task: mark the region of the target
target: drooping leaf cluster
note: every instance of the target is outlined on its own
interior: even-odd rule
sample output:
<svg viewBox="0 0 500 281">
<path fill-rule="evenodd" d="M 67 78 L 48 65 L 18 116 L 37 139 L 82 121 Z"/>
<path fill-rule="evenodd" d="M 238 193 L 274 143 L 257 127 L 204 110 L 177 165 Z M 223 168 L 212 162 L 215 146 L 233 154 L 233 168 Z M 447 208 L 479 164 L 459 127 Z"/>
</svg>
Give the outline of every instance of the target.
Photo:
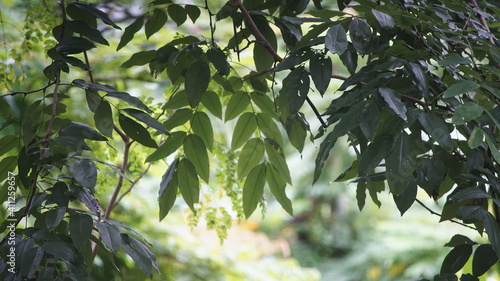
<svg viewBox="0 0 500 281">
<path fill-rule="evenodd" d="M 113 196 L 103 215 L 93 193 L 98 175 L 96 164 L 107 161 L 83 156 L 91 149 L 86 142 L 107 141 L 119 135 L 127 152 L 136 143 L 153 149 L 145 162 L 168 161 L 169 165 L 161 180 L 158 196 L 161 220 L 168 214 L 180 194 L 187 205 L 196 213 L 201 185 L 210 185 L 214 177 L 214 151 L 226 150 L 228 155 L 236 155 L 236 178 L 231 176 L 225 191 L 247 218 L 263 200 L 266 187 L 288 213 L 294 214 L 286 189 L 293 182 L 284 152 L 288 143 L 302 153 L 307 137 L 320 142 L 315 162 L 314 183 L 328 167 L 331 151 L 339 140 L 347 138 L 356 155 L 351 167 L 335 180 L 356 182 L 358 206 L 363 209 L 367 192 L 374 203 L 380 205 L 377 194 L 388 189 L 402 215 L 416 202 L 418 189 L 435 199 L 447 197 L 441 220 L 459 220 L 474 227 L 480 233 L 486 233 L 491 244 L 478 245 L 462 236 L 455 236 L 447 246 L 453 247 L 435 280 L 453 280 L 473 253 L 473 273 L 461 275 L 463 280 L 476 280 L 498 261 L 500 253 L 500 191 L 498 186 L 500 155 L 498 147 L 500 54 L 498 26 L 493 24 L 500 9 L 488 1 L 464 3 L 460 1 L 337 1 L 336 6 L 317 1 L 229 1 L 217 11 L 212 11 L 209 3 L 183 4 L 167 0 L 149 2 L 144 14 L 136 17 L 124 28 L 116 49 L 121 52 L 141 31 L 149 40 L 164 30 L 193 23 L 201 25 L 200 18 L 208 19 L 210 36 L 181 34 L 128 56 L 121 68 L 147 68 L 153 77 L 169 80 L 169 92 L 159 111 L 153 111 L 140 99 L 116 87 L 95 82 L 86 52 L 108 44 L 101 27 L 121 29 L 104 11 L 80 1 L 61 6 L 62 23 L 51 30 L 57 44 L 46 52 L 52 61 L 44 70 L 54 104 L 44 108 L 40 100 L 33 102 L 20 121 L 21 136 L 8 135 L 0 140 L 4 153 L 19 147 L 18 155 L 5 157 L 0 163 L 1 171 L 16 170 L 27 204 L 15 214 L 19 220 L 28 215 L 36 218 L 34 225 L 21 230 L 17 238 L 28 246 L 20 256 L 26 263 L 38 264 L 18 273 L 23 279 L 55 274 L 55 264 L 61 260 L 69 266 L 60 276 L 86 278 L 93 257 L 90 240 L 109 252 L 123 249 L 145 273 L 151 276 L 155 260 L 146 243 L 122 225 L 108 218 L 117 201 Z M 86 71 L 91 75 L 71 80 L 71 84 L 85 94 L 89 114 L 93 115 L 95 126 L 62 118 L 68 98 L 60 88 L 71 66 Z M 216 136 L 217 123 L 234 125 L 226 148 Z M 226 41 L 218 38 L 216 26 L 232 25 L 232 37 Z M 305 112 L 311 110 L 321 126 L 311 129 Z M 343 64 L 348 76 L 333 73 L 335 60 Z M 125 165 L 114 167 L 121 181 L 128 180 Z M 318 94 L 330 104 L 323 108 L 313 102 Z M 251 57 L 253 65 L 239 66 L 245 55 Z M 83 203 L 85 210 L 69 207 L 70 201 Z M 337 89 L 331 80 L 343 80 Z"/>
</svg>

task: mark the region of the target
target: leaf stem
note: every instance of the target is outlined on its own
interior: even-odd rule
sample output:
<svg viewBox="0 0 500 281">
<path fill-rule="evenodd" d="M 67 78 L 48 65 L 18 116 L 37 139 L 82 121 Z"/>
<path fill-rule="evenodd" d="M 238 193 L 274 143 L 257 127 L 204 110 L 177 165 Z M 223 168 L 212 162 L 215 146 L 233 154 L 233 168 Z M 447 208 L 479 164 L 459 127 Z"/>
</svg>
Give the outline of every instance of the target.
<svg viewBox="0 0 500 281">
<path fill-rule="evenodd" d="M 432 214 L 437 216 L 442 217 L 442 215 L 434 211 L 428 207 L 422 202 L 418 199 L 415 199 L 417 203 L 418 203 L 428 211 Z M 457 221 L 453 219 L 448 220 L 452 222 L 468 228 L 473 230 L 477 231 L 477 229 L 461 222 Z"/>
</svg>

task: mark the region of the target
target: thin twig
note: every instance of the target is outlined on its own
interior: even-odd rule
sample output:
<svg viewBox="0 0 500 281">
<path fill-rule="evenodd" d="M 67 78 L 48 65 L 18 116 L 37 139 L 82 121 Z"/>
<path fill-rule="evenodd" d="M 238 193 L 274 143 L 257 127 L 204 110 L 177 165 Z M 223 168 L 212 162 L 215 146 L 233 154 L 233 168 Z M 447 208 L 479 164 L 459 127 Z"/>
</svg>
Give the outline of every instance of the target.
<svg viewBox="0 0 500 281">
<path fill-rule="evenodd" d="M 442 217 L 442 215 L 434 211 L 425 205 L 424 203 L 417 199 L 415 199 L 417 203 L 418 203 L 428 211 L 432 214 L 437 216 Z M 461 222 L 457 221 L 453 219 L 448 220 L 452 222 L 468 228 L 473 230 L 477 231 L 477 229 Z"/>
<path fill-rule="evenodd" d="M 36 93 L 42 91 L 44 91 L 51 86 L 55 84 L 55 81 L 48 84 L 48 85 L 39 89 L 34 90 L 30 91 L 20 91 L 8 93 L 0 96 L 0 98 L 3 98 L 7 96 L 12 96 L 20 94 L 27 95 L 32 93 Z M 60 83 L 59 85 L 61 85 Z"/>
<path fill-rule="evenodd" d="M 129 188 L 123 193 L 120 196 L 116 201 L 113 207 L 113 208 L 117 206 L 125 196 L 126 195 L 131 192 L 131 191 L 140 180 L 149 170 L 152 164 L 151 161 L 147 166 L 139 175 L 131 184 Z"/>
</svg>

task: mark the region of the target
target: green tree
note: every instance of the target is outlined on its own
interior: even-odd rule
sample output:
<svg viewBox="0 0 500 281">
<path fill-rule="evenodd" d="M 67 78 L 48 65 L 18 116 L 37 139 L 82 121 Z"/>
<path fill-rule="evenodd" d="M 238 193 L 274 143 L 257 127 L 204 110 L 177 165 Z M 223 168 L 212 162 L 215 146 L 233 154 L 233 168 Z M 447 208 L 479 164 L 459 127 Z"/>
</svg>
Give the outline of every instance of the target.
<svg viewBox="0 0 500 281">
<path fill-rule="evenodd" d="M 317 182 L 338 139 L 346 137 L 356 156 L 351 166 L 335 180 L 356 182 L 358 204 L 361 210 L 368 194 L 374 203 L 380 205 L 377 194 L 388 189 L 402 215 L 416 200 L 418 188 L 433 198 L 448 197 L 441 217 L 488 234 L 489 244 L 479 244 L 458 233 L 446 246 L 452 247 L 434 280 L 457 280 L 456 274 L 472 256 L 472 272 L 463 273 L 460 280 L 476 280 L 497 262 L 500 251 L 499 126 L 500 122 L 499 97 L 500 58 L 498 21 L 499 8 L 494 1 L 343 1 L 272 0 L 181 3 L 168 0 L 155 0 L 141 6 L 141 14 L 112 2 L 96 5 L 79 1 L 41 2 L 19 1 L 27 7 L 23 42 L 19 47 L 8 44 L 5 38 L 15 38 L 2 19 L 5 48 L 2 52 L 0 82 L 5 89 L 0 101 L 2 122 L 0 177 L 3 181 L 2 197 L 8 206 L 8 218 L 2 226 L 4 233 L 2 259 L 4 280 L 53 278 L 83 280 L 91 277 L 90 270 L 97 255 L 113 264 L 113 255 L 123 250 L 148 277 L 159 267 L 146 240 L 123 223 L 112 219 L 112 212 L 155 163 L 167 161 L 168 167 L 158 188 L 159 220 L 164 219 L 180 196 L 190 208 L 195 222 L 202 215 L 214 217 L 222 239 L 229 213 L 206 208 L 199 186 L 217 183 L 230 199 L 238 218 L 247 218 L 262 204 L 266 187 L 289 215 L 294 213 L 285 189 L 293 182 L 284 152 L 288 143 L 301 153 L 308 138 L 319 143 L 312 182 Z M 147 83 L 158 83 L 164 92 L 163 97 L 130 94 L 138 86 L 143 92 Z M 44 54 L 48 60 L 42 71 L 36 72 L 27 57 Z M 15 243 L 19 262 L 14 274 L 9 273 L 9 256 Z M 94 192 L 111 187 L 111 197 L 98 201 Z M 345 76 L 338 73 L 334 60 L 343 63 Z M 323 109 L 315 101 L 322 97 L 330 104 Z M 313 111 L 315 116 L 306 120 L 305 109 Z M 331 84 L 331 80 L 341 80 L 339 88 Z M 18 194 L 17 210 L 12 207 Z"/>
</svg>

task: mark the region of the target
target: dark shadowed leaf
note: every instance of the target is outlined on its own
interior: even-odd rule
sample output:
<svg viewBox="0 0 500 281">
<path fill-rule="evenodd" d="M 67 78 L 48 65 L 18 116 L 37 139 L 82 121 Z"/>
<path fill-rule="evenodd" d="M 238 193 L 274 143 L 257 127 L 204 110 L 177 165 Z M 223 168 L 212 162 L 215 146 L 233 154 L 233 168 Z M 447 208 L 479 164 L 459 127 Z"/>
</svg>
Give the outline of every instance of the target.
<svg viewBox="0 0 500 281">
<path fill-rule="evenodd" d="M 178 166 L 179 162 L 179 158 L 176 158 L 170 165 L 164 175 L 163 175 L 161 180 L 158 198 L 160 211 L 159 218 L 160 222 L 165 217 L 173 206 L 176 200 L 178 187 L 177 182 L 177 178 L 175 178 L 175 172 Z"/>
<path fill-rule="evenodd" d="M 153 12 L 153 14 L 147 21 L 145 25 L 145 33 L 147 38 L 148 38 L 160 30 L 165 24 L 168 18 L 166 14 L 162 9 L 156 8 L 155 8 Z"/>
<path fill-rule="evenodd" d="M 70 170 L 73 176 L 78 183 L 82 186 L 91 189 L 95 187 L 97 179 L 97 169 L 95 165 L 92 161 L 86 160 L 80 160 L 73 162 L 70 166 Z"/>
<path fill-rule="evenodd" d="M 222 76 L 226 76 L 229 74 L 230 70 L 230 66 L 224 53 L 220 48 L 216 47 L 211 47 L 207 52 L 207 56 L 209 60 L 214 66 L 219 74 Z"/>
<path fill-rule="evenodd" d="M 84 38 L 78 37 L 66 37 L 62 39 L 61 39 L 59 43 L 55 46 L 56 51 L 62 54 L 76 54 L 84 52 L 96 47 L 93 43 L 88 40 Z"/>
<path fill-rule="evenodd" d="M 467 123 L 468 122 L 480 117 L 485 109 L 483 107 L 474 102 L 467 102 L 463 104 L 458 106 L 455 111 L 452 118 L 452 122 L 458 125 L 462 125 Z"/>
<path fill-rule="evenodd" d="M 193 23 L 195 23 L 197 19 L 198 19 L 201 13 L 200 9 L 197 6 L 193 5 L 185 5 L 184 8 L 187 14 Z"/>
<path fill-rule="evenodd" d="M 447 90 L 443 92 L 443 97 L 446 98 L 452 97 L 458 95 L 464 94 L 475 90 L 479 88 L 479 86 L 476 82 L 469 80 L 460 80 L 460 81 L 452 85 L 446 89 Z"/>
<path fill-rule="evenodd" d="M 136 109 L 130 108 L 126 108 L 128 109 L 122 109 L 122 111 L 133 117 L 137 120 L 144 123 L 150 127 L 155 129 L 161 133 L 165 134 L 166 135 L 170 135 L 170 134 L 164 125 L 148 114 L 142 111 Z"/>
<path fill-rule="evenodd" d="M 463 244 L 455 247 L 450 251 L 443 261 L 442 266 L 440 272 L 442 274 L 448 273 L 453 274 L 459 271 L 465 264 L 468 260 L 472 252 L 472 245 Z"/>
<path fill-rule="evenodd" d="M 151 50 L 147 51 L 141 51 L 134 54 L 120 66 L 124 68 L 129 68 L 133 66 L 137 66 L 144 65 L 149 63 L 154 59 L 156 58 L 157 52 L 156 50 Z"/>
<path fill-rule="evenodd" d="M 466 244 L 473 245 L 478 244 L 469 238 L 463 235 L 457 234 L 451 238 L 449 242 L 444 245 L 446 247 L 455 247 L 462 244 Z"/>
<path fill-rule="evenodd" d="M 491 267 L 497 263 L 499 259 L 493 248 L 491 244 L 485 244 L 478 246 L 474 253 L 472 264 L 472 269 L 474 276 L 481 276 L 487 272 Z"/>
<path fill-rule="evenodd" d="M 119 114 L 119 120 L 120 126 L 125 133 L 127 135 L 134 140 L 143 145 L 149 147 L 154 148 L 158 147 L 155 141 L 151 137 L 147 129 L 138 123 L 122 114 Z"/>
<path fill-rule="evenodd" d="M 414 202 L 416 198 L 417 192 L 417 185 L 415 180 L 410 180 L 409 182 L 408 180 L 408 184 L 406 187 L 399 195 L 393 194 L 393 198 L 395 202 L 397 207 L 401 214 L 401 216 L 409 209 Z"/>
<path fill-rule="evenodd" d="M 117 47 L 117 51 L 124 47 L 125 46 L 133 39 L 135 34 L 141 29 L 144 23 L 144 16 L 140 16 L 135 19 L 133 23 L 126 27 L 121 38 L 119 43 Z"/>
<path fill-rule="evenodd" d="M 186 10 L 181 6 L 176 4 L 172 4 L 168 6 L 167 10 L 170 17 L 177 25 L 178 26 L 182 25 L 186 20 L 187 19 L 187 15 Z"/>
<path fill-rule="evenodd" d="M 252 169 L 247 177 L 243 187 L 243 207 L 246 218 L 249 218 L 256 208 L 258 204 L 262 199 L 266 177 L 266 173 L 265 164 L 263 163 Z"/>
<path fill-rule="evenodd" d="M 188 101 L 190 106 L 194 108 L 199 104 L 203 97 L 206 91 L 210 81 L 210 69 L 207 63 L 201 60 L 198 60 L 189 67 L 186 72 L 185 79 L 185 90 Z"/>
<path fill-rule="evenodd" d="M 150 113 L 152 112 L 139 98 L 132 96 L 129 94 L 125 92 L 108 92 L 108 94 L 104 97 L 109 97 L 118 99 L 123 101 L 127 103 L 132 106 Z"/>
<path fill-rule="evenodd" d="M 91 216 L 84 214 L 75 214 L 70 217 L 69 229 L 70 231 L 70 236 L 76 248 L 77 248 L 80 252 L 89 241 L 93 227 L 93 221 Z"/>
<path fill-rule="evenodd" d="M 106 45 L 109 45 L 108 41 L 104 38 L 99 30 L 82 21 L 68 21 L 64 24 L 73 31 L 82 35 L 86 37 L 95 42 Z"/>
<path fill-rule="evenodd" d="M 375 17 L 377 21 L 382 28 L 391 28 L 395 26 L 395 21 L 393 17 L 387 14 L 374 9 L 372 9 L 372 13 Z"/>
<path fill-rule="evenodd" d="M 436 141 L 445 148 L 449 150 L 453 149 L 453 143 L 447 128 L 445 121 L 436 115 L 431 113 L 421 112 L 419 115 L 418 119 L 426 132 Z"/>
<path fill-rule="evenodd" d="M 113 27 L 117 29 L 122 29 L 114 23 L 109 17 L 106 13 L 100 10 L 92 4 L 84 2 L 79 1 L 77 2 L 71 3 L 71 4 L 67 6 L 74 6 L 81 10 L 82 11 L 91 15 L 96 18 L 100 19 L 104 23 Z"/>
<path fill-rule="evenodd" d="M 386 102 L 391 109 L 400 117 L 404 120 L 406 121 L 407 119 L 406 113 L 407 111 L 405 104 L 402 102 L 400 97 L 393 89 L 387 88 L 378 88 L 379 92 Z"/>
<path fill-rule="evenodd" d="M 331 80 L 332 70 L 332 63 L 330 58 L 319 54 L 316 54 L 310 61 L 310 70 L 313 81 L 317 89 L 322 96 L 325 93 L 328 87 Z"/>
<path fill-rule="evenodd" d="M 105 222 L 98 222 L 97 221 L 96 226 L 99 232 L 101 238 L 104 244 L 107 248 L 113 252 L 119 251 L 121 244 L 120 232 L 118 228 L 113 225 L 110 224 Z"/>
<path fill-rule="evenodd" d="M 108 137 L 112 138 L 112 135 L 114 123 L 113 119 L 112 110 L 110 105 L 106 100 L 102 99 L 95 111 L 94 117 L 94 121 L 97 129 L 104 135 Z"/>
<path fill-rule="evenodd" d="M 340 25 L 333 25 L 328 31 L 325 38 L 325 47 L 332 53 L 336 53 L 340 55 L 344 53 L 344 52 L 347 48 L 347 44 L 348 44 L 346 32 L 344 28 Z"/>
<path fill-rule="evenodd" d="M 356 72 L 358 57 L 356 50 L 353 45 L 349 41 L 346 51 L 340 55 L 340 59 L 351 75 L 355 73 Z"/>
</svg>

